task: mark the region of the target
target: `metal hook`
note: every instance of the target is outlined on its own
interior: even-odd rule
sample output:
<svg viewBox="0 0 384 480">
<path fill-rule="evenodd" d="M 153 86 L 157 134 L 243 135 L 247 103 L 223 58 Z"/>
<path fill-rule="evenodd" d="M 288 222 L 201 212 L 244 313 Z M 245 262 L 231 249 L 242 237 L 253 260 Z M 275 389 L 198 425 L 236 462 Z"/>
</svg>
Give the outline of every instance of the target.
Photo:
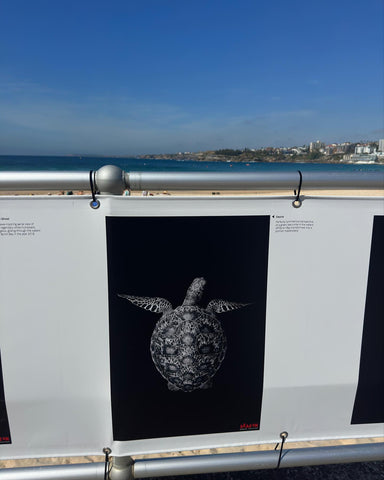
<svg viewBox="0 0 384 480">
<path fill-rule="evenodd" d="M 298 208 L 301 207 L 302 203 L 300 196 L 302 184 L 302 173 L 299 169 L 298 171 L 300 178 L 297 194 L 295 189 L 294 192 L 294 193 L 296 196 L 295 200 L 292 203 L 292 204 L 294 208 Z"/>
<path fill-rule="evenodd" d="M 100 208 L 100 204 L 99 200 L 96 199 L 96 194 L 93 176 L 94 173 L 91 169 L 90 172 L 90 176 L 89 174 L 91 191 L 92 196 L 92 200 L 90 203 L 91 208 L 96 209 Z"/>
<path fill-rule="evenodd" d="M 105 455 L 105 461 L 104 476 L 104 480 L 108 480 L 109 476 L 110 469 L 109 468 L 109 456 L 111 453 L 111 449 L 107 447 L 105 447 L 104 449 L 103 447 L 103 452 Z"/>
<path fill-rule="evenodd" d="M 282 439 L 279 455 L 278 463 L 276 468 L 279 469 L 281 461 L 282 454 L 285 440 L 288 436 L 288 432 L 284 431 L 280 433 L 280 438 Z M 279 444 L 280 443 L 277 443 L 274 450 L 276 450 Z"/>
</svg>

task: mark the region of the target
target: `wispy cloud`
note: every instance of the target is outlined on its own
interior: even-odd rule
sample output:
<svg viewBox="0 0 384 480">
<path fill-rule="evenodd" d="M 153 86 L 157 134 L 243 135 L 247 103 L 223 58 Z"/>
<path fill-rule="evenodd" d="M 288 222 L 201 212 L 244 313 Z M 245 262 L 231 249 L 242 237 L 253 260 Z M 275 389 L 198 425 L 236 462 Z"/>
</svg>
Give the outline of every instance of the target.
<svg viewBox="0 0 384 480">
<path fill-rule="evenodd" d="M 288 124 L 292 121 L 303 118 L 308 118 L 316 116 L 316 111 L 303 109 L 297 109 L 299 110 L 275 111 L 266 112 L 251 116 L 237 117 L 233 117 L 231 120 L 231 124 L 252 125 L 261 125 L 270 124 L 278 121 L 282 121 Z"/>
<path fill-rule="evenodd" d="M 0 153 L 87 153 L 116 154 L 155 153 L 230 147 L 255 147 L 268 145 L 301 144 L 312 140 L 336 135 L 335 122 L 341 123 L 341 119 L 326 115 L 319 109 L 292 108 L 269 110 L 256 105 L 253 112 L 248 108 L 242 113 L 241 105 L 235 110 L 227 107 L 224 102 L 216 108 L 200 108 L 196 105 L 146 101 L 130 95 L 109 94 L 74 95 L 31 82 L 0 82 Z"/>
<path fill-rule="evenodd" d="M 133 99 L 124 97 L 94 98 L 89 97 L 80 101 L 58 99 L 50 95 L 37 98 L 32 96 L 21 100 L 7 97 L 0 102 L 0 137 L 1 145 L 8 146 L 5 153 L 16 153 L 29 144 L 35 148 L 38 141 L 41 150 L 67 153 L 78 152 L 121 153 L 155 151 L 159 148 L 168 150 L 173 144 L 181 142 L 180 133 L 191 120 L 191 116 L 178 106 L 158 103 L 158 104 L 134 101 Z M 13 152 L 9 151 L 11 137 L 15 145 Z"/>
<path fill-rule="evenodd" d="M 178 105 L 158 104 L 139 102 L 127 97 L 88 98 L 78 102 L 72 100 L 54 99 L 50 98 L 28 99 L 22 102 L 5 102 L 1 108 L 1 121 L 3 135 L 9 137 L 10 132 L 19 138 L 18 145 L 28 145 L 33 137 L 33 145 L 38 139 L 41 148 L 59 150 L 65 153 L 89 151 L 114 154 L 154 152 L 169 152 L 181 150 L 199 150 L 226 146 L 252 146 L 272 144 L 281 123 L 292 124 L 298 120 L 307 119 L 314 115 L 314 111 L 306 110 L 276 111 L 250 116 L 221 115 L 216 113 L 209 115 L 199 115 L 190 113 Z"/>
<path fill-rule="evenodd" d="M 379 128 L 381 129 L 376 129 L 371 131 L 370 133 L 373 135 L 377 135 L 384 136 L 384 128 Z"/>
<path fill-rule="evenodd" d="M 53 89 L 35 82 L 27 81 L 29 80 L 12 81 L 0 80 L 0 95 L 18 94 L 37 95 L 42 94 L 53 93 L 56 91 Z"/>
<path fill-rule="evenodd" d="M 48 98 L 33 99 L 29 98 L 22 101 L 6 101 L 1 104 L 1 120 L 6 123 L 34 130 L 43 130 L 48 132 L 64 130 L 68 132 L 92 129 L 128 128 L 156 126 L 158 128 L 166 128 L 173 124 L 185 121 L 190 117 L 177 106 L 162 104 L 150 104 L 137 102 L 124 98 L 116 98 L 105 101 L 87 97 L 86 101 L 62 100 Z"/>
</svg>

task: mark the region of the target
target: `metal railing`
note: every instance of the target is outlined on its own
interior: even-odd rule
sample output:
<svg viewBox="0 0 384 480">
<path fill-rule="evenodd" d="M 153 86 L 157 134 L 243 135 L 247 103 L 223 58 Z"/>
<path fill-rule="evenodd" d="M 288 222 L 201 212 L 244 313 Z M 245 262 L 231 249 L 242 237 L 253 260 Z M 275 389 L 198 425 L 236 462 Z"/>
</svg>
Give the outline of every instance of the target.
<svg viewBox="0 0 384 480">
<path fill-rule="evenodd" d="M 110 480 L 130 480 L 142 478 L 210 473 L 267 469 L 275 469 L 278 463 L 279 452 L 274 450 L 269 451 L 206 455 L 198 456 L 147 459 L 134 461 L 129 457 L 117 457 L 113 459 L 113 464 L 110 474 Z M 373 443 L 328 447 L 321 447 L 290 449 L 284 449 L 279 468 L 284 468 L 319 465 L 374 461 L 384 460 L 384 443 Z M 105 463 L 91 463 L 86 464 L 4 469 L 0 471 L 0 480 L 104 480 Z"/>
<path fill-rule="evenodd" d="M 96 171 L 88 172 L 0 172 L 0 191 L 90 190 L 90 173 L 96 190 L 102 194 L 121 194 L 125 189 L 132 190 L 278 190 L 296 190 L 300 182 L 300 171 L 252 172 L 152 172 L 125 172 L 117 166 L 107 165 Z M 384 189 L 384 172 L 303 172 L 302 177 L 302 188 L 311 189 Z"/>
<path fill-rule="evenodd" d="M 246 173 L 178 172 L 126 172 L 115 166 L 109 165 L 92 172 L 0 172 L 0 191 L 10 191 L 88 190 L 93 189 L 102 194 L 121 194 L 125 189 L 134 190 L 287 190 L 295 191 L 302 182 L 301 188 L 312 189 L 384 189 L 384 172 L 304 172 L 250 172 Z M 163 458 L 133 461 L 130 457 L 114 457 L 110 475 L 111 480 L 128 480 L 152 477 L 277 468 L 279 452 L 271 450 L 267 451 L 184 457 Z M 281 457 L 280 468 L 326 464 L 384 460 L 384 443 L 374 443 L 343 446 L 294 449 L 285 449 Z M 0 480 L 59 480 L 63 479 L 100 480 L 104 478 L 105 463 L 85 464 L 6 469 L 0 470 Z"/>
</svg>

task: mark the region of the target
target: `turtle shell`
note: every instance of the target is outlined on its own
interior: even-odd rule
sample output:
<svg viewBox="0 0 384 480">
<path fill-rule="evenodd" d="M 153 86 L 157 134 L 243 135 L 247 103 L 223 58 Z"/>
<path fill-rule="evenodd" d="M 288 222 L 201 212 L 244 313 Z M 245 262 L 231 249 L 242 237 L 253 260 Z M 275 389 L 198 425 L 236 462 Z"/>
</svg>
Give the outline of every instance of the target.
<svg viewBox="0 0 384 480">
<path fill-rule="evenodd" d="M 196 306 L 180 306 L 173 310 L 164 313 L 156 325 L 152 335 L 150 348 L 153 361 L 160 374 L 169 382 L 168 384 L 171 389 L 189 392 L 199 388 L 205 388 L 221 365 L 226 352 L 226 339 L 220 323 L 214 314 Z"/>
</svg>

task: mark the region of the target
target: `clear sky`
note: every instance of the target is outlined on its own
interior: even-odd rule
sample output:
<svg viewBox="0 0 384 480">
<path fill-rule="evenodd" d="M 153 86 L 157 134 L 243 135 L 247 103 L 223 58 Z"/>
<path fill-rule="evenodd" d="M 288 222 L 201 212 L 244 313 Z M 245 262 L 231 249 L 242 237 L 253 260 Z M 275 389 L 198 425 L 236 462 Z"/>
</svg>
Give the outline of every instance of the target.
<svg viewBox="0 0 384 480">
<path fill-rule="evenodd" d="M 373 140 L 384 137 L 383 62 L 383 0 L 99 0 L 0 0 L 0 154 L 96 154 L 127 155 L 229 148 L 302 145 L 318 139 L 327 142 Z"/>
</svg>

